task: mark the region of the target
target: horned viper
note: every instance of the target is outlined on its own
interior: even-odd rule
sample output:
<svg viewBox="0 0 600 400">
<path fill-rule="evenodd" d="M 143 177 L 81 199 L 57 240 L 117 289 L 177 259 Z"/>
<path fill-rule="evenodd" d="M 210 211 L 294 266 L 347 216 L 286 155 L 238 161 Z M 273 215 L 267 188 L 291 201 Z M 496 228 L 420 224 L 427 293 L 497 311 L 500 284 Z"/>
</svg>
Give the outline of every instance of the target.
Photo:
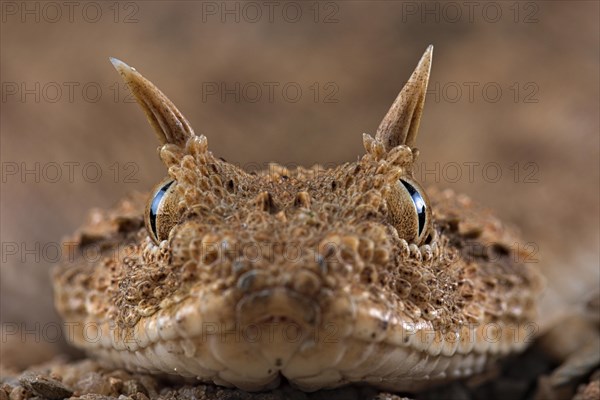
<svg viewBox="0 0 600 400">
<path fill-rule="evenodd" d="M 55 304 L 69 327 L 70 340 L 107 364 L 144 372 L 174 374 L 247 390 L 274 388 L 282 378 L 307 391 L 361 382 L 392 390 L 411 390 L 480 372 L 497 358 L 524 348 L 535 328 L 536 304 L 543 284 L 535 265 L 527 264 L 515 233 L 464 195 L 435 188 L 424 189 L 414 177 L 413 166 L 419 153 L 415 146 L 431 68 L 432 50 L 430 46 L 373 136 L 363 134 L 365 153 L 358 161 L 327 169 L 319 167 L 290 169 L 274 164 L 260 173 L 251 173 L 212 154 L 205 136 L 195 134 L 187 120 L 161 91 L 134 69 L 117 59 L 111 59 L 148 117 L 160 144 L 158 151 L 168 173 L 149 194 L 131 194 L 110 210 L 92 212 L 88 223 L 74 235 L 78 256 L 56 268 L 54 274 Z"/>
</svg>

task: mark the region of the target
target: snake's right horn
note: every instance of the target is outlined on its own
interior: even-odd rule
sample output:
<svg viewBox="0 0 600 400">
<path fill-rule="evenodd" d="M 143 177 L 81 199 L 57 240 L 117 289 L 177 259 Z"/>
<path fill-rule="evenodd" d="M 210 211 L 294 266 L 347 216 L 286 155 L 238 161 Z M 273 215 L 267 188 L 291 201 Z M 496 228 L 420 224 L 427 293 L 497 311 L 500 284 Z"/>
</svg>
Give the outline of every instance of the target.
<svg viewBox="0 0 600 400">
<path fill-rule="evenodd" d="M 161 145 L 169 143 L 184 147 L 188 139 L 194 135 L 194 131 L 188 121 L 177 108 L 155 85 L 140 74 L 136 69 L 117 59 L 111 57 L 110 60 L 113 65 L 122 76 L 128 86 L 145 113 L 156 134 Z"/>
<path fill-rule="evenodd" d="M 397 97 L 390 109 L 381 122 L 377 130 L 376 139 L 382 143 L 387 151 L 400 145 L 404 144 L 412 148 L 415 144 L 421 117 L 424 105 L 431 67 L 433 46 L 429 45 L 410 78 Z"/>
</svg>

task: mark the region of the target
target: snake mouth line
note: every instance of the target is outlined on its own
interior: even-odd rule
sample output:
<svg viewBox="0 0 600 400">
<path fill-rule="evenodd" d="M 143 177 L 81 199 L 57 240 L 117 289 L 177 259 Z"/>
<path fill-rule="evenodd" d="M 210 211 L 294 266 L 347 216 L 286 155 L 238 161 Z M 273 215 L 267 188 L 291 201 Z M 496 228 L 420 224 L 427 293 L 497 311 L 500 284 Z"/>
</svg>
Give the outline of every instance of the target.
<svg viewBox="0 0 600 400">
<path fill-rule="evenodd" d="M 384 308 L 365 299 L 354 298 L 348 294 L 336 294 L 323 290 L 318 294 L 319 301 L 284 287 L 273 287 L 246 294 L 236 301 L 233 294 L 219 296 L 203 293 L 192 296 L 141 319 L 131 328 L 118 328 L 108 322 L 99 322 L 88 319 L 87 323 L 75 324 L 72 341 L 84 348 L 112 348 L 118 351 L 134 352 L 154 346 L 158 343 L 176 341 L 201 343 L 210 342 L 221 347 L 230 345 L 239 347 L 250 353 L 263 353 L 277 367 L 284 365 L 291 356 L 299 352 L 310 352 L 312 348 L 323 348 L 352 340 L 362 343 L 361 347 L 379 344 L 407 348 L 432 356 L 476 353 L 496 355 L 522 349 L 533 336 L 535 325 L 527 324 L 510 325 L 493 323 L 462 326 L 457 330 L 445 332 L 435 329 L 430 321 L 414 322 L 394 310 Z M 96 341 L 86 340 L 90 334 L 89 325 L 94 325 Z"/>
<path fill-rule="evenodd" d="M 253 391 L 275 387 L 283 377 L 302 389 L 308 391 L 355 382 L 363 382 L 395 390 L 413 389 L 419 382 L 428 383 L 466 376 L 482 371 L 489 362 L 501 355 L 525 347 L 524 340 L 510 340 L 506 331 L 496 340 L 486 340 L 485 324 L 462 331 L 453 336 L 434 331 L 430 323 L 410 324 L 398 314 L 370 303 L 366 300 L 346 295 L 323 292 L 317 298 L 309 298 L 285 287 L 274 287 L 249 293 L 236 300 L 233 294 L 219 296 L 200 293 L 142 319 L 131 329 L 102 332 L 99 344 L 80 343 L 112 364 L 144 372 L 174 374 Z M 488 336 L 493 333 L 488 326 Z"/>
</svg>

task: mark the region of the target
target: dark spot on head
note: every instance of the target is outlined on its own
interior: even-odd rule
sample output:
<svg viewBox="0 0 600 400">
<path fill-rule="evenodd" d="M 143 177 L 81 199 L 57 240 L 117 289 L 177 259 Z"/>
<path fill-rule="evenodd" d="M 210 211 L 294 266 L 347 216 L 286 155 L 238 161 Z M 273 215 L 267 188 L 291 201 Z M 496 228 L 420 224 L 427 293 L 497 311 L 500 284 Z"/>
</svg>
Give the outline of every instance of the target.
<svg viewBox="0 0 600 400">
<path fill-rule="evenodd" d="M 275 363 L 275 364 L 277 367 L 281 367 L 282 365 L 282 359 L 280 358 L 276 358 Z"/>
<path fill-rule="evenodd" d="M 227 185 L 227 190 L 231 192 L 233 192 L 235 188 L 235 184 L 234 184 L 233 180 L 229 179 L 231 180 L 228 180 Z"/>
<path fill-rule="evenodd" d="M 382 329 L 382 330 L 386 330 L 388 327 L 388 320 L 382 320 L 380 324 L 380 325 Z"/>
<path fill-rule="evenodd" d="M 323 274 L 327 274 L 328 270 L 328 266 L 327 262 L 324 257 L 323 257 L 320 255 L 318 255 L 316 260 L 319 267 L 320 272 Z"/>
<path fill-rule="evenodd" d="M 263 210 L 269 213 L 274 214 L 278 212 L 278 209 L 275 204 L 272 196 L 270 192 L 268 194 L 263 205 Z"/>
</svg>

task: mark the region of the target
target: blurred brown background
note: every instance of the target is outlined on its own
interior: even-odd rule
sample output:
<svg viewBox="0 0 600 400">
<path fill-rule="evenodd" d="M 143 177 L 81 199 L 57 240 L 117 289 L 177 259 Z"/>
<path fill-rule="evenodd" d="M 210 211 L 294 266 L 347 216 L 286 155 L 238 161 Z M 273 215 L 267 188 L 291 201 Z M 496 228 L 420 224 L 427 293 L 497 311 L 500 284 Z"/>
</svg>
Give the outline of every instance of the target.
<svg viewBox="0 0 600 400">
<path fill-rule="evenodd" d="M 165 173 L 155 153 L 157 142 L 141 111 L 132 102 L 107 57 L 115 56 L 138 68 L 177 104 L 198 132 L 206 134 L 213 153 L 252 169 L 269 161 L 306 165 L 354 160 L 363 153 L 361 133 L 373 132 L 429 43 L 435 46 L 432 78 L 419 140 L 422 180 L 467 193 L 522 229 L 523 237 L 537 248 L 535 259 L 543 265 L 552 283 L 546 304 L 574 302 L 599 286 L 599 3 L 594 1 L 486 2 L 252 2 L 6 2 L 1 2 L 1 150 L 2 172 L 1 205 L 1 319 L 4 325 L 25 322 L 30 326 L 55 319 L 48 276 L 61 239 L 79 226 L 91 207 L 108 207 L 130 190 L 148 191 Z"/>
</svg>

